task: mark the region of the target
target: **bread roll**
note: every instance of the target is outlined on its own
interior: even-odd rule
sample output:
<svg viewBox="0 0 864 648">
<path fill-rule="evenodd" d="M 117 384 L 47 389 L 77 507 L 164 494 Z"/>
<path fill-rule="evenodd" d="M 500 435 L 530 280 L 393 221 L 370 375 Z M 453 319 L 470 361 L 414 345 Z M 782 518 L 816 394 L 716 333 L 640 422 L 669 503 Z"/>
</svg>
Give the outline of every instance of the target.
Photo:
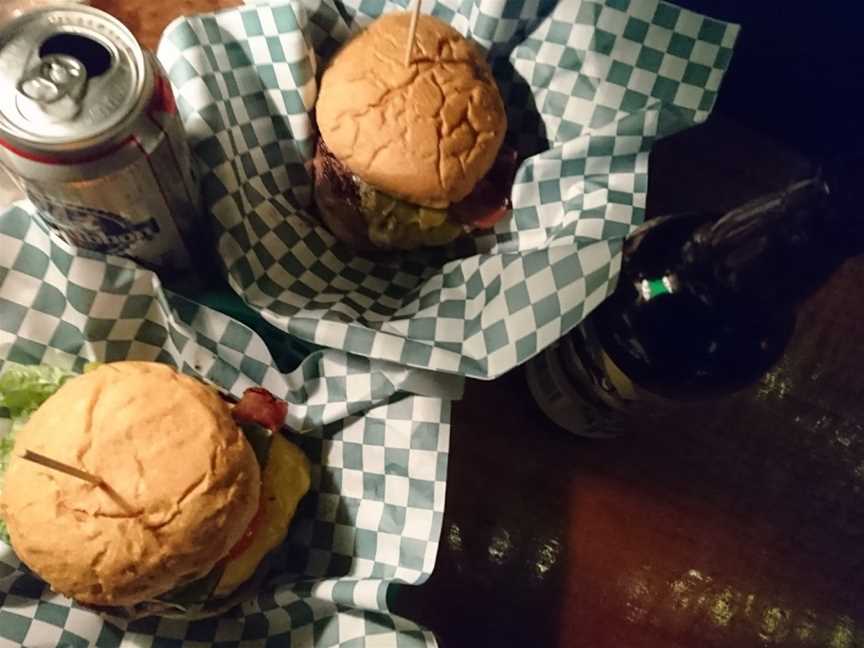
<svg viewBox="0 0 864 648">
<path fill-rule="evenodd" d="M 404 61 L 410 17 L 407 13 L 395 13 L 377 19 L 339 51 L 323 74 L 315 113 L 321 137 L 331 152 L 364 182 L 381 191 L 414 204 L 432 208 L 444 208 L 468 195 L 491 167 L 502 144 L 507 126 L 504 104 L 481 49 L 450 26 L 431 16 L 423 15 L 419 19 L 412 62 L 406 67 Z"/>
<path fill-rule="evenodd" d="M 134 605 L 208 574 L 239 540 L 258 509 L 261 486 L 260 469 L 253 452 L 226 405 L 212 388 L 163 364 L 140 362 L 115 362 L 69 380 L 35 412 L 16 437 L 14 455 L 7 472 L 2 497 L 3 512 L 16 554 L 56 591 L 86 604 L 112 606 Z M 102 488 L 19 458 L 26 448 L 100 476 L 134 509 L 126 512 Z"/>
</svg>

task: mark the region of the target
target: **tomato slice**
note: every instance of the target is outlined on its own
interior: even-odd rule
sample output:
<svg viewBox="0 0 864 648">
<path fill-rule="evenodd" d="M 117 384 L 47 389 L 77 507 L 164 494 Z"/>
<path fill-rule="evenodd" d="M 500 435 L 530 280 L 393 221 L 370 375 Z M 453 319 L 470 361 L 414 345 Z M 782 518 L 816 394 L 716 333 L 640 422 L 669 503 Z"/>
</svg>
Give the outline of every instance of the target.
<svg viewBox="0 0 864 648">
<path fill-rule="evenodd" d="M 232 415 L 236 421 L 246 421 L 256 423 L 276 432 L 284 425 L 284 420 L 287 414 L 288 406 L 286 402 L 277 398 L 266 389 L 259 387 L 253 387 L 245 390 L 241 398 L 232 409 Z"/>
<path fill-rule="evenodd" d="M 458 203 L 451 206 L 450 211 L 455 220 L 474 229 L 489 229 L 508 215 L 511 207 L 510 194 L 517 167 L 518 156 L 516 150 L 509 147 L 503 147 L 490 170 L 477 184 L 471 194 Z"/>
<path fill-rule="evenodd" d="M 510 206 L 501 206 L 489 210 L 483 215 L 471 219 L 470 224 L 473 228 L 482 230 L 493 228 L 497 223 L 505 218 L 510 213 Z"/>
<path fill-rule="evenodd" d="M 263 501 L 261 501 L 255 514 L 246 529 L 244 533 L 227 554 L 226 559 L 231 560 L 242 554 L 250 545 L 255 534 L 261 525 L 263 518 L 263 509 L 264 511 Z"/>
</svg>

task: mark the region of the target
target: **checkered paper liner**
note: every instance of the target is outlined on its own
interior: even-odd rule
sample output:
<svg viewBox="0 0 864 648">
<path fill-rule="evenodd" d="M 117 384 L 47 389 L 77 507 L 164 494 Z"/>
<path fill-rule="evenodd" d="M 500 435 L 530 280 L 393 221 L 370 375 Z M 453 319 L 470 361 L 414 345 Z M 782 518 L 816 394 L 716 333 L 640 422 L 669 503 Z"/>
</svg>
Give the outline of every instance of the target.
<svg viewBox="0 0 864 648">
<path fill-rule="evenodd" d="M 262 340 L 243 324 L 161 288 L 156 276 L 125 259 L 75 250 L 50 233 L 24 202 L 0 213 L 0 371 L 4 362 L 43 363 L 79 371 L 90 360 L 144 359 L 162 361 L 209 380 L 238 396 L 248 386 L 261 385 L 290 402 L 288 425 L 303 432 L 292 439 L 306 451 L 313 465 L 312 489 L 301 504 L 285 545 L 276 559 L 275 574 L 259 596 L 232 615 L 191 623 L 150 618 L 134 622 L 106 621 L 54 593 L 22 566 L 9 547 L 0 541 L 0 646 L 175 646 L 276 646 L 355 647 L 370 645 L 400 647 L 436 645 L 431 633 L 386 611 L 386 593 L 390 582 L 421 583 L 434 567 L 443 513 L 449 433 L 449 400 L 405 391 L 419 384 L 431 393 L 430 382 L 416 381 L 415 371 L 330 349 L 312 353 L 289 375 L 279 372 Z M 0 436 L 8 430 L 9 421 L 0 409 Z"/>
<path fill-rule="evenodd" d="M 310 213 L 311 186 L 307 168 L 316 136 L 311 112 L 316 99 L 316 79 L 337 47 L 378 14 L 404 10 L 409 0 L 295 0 L 260 4 L 174 21 L 164 34 L 157 53 L 174 86 L 181 115 L 203 171 L 206 200 L 215 216 L 220 252 L 233 288 L 274 326 L 321 345 L 408 365 L 490 379 L 521 363 L 567 332 L 604 299 L 617 280 L 622 239 L 642 222 L 646 198 L 648 152 L 656 139 L 705 120 L 711 111 L 739 29 L 656 0 L 425 0 L 422 7 L 486 47 L 508 111 L 509 141 L 524 156 L 512 192 L 513 214 L 492 231 L 462 240 L 444 250 L 415 252 L 385 261 L 358 256 L 336 241 Z"/>
</svg>

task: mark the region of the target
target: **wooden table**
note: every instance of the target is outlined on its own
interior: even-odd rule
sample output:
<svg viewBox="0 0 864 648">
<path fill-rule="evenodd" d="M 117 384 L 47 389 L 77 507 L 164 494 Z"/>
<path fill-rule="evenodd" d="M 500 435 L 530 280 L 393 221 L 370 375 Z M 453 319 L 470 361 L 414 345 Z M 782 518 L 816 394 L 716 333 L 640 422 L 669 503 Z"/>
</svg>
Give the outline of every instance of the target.
<svg viewBox="0 0 864 648">
<path fill-rule="evenodd" d="M 469 384 L 465 400 L 455 405 L 444 529 L 435 573 L 425 585 L 402 589 L 394 610 L 435 630 L 445 647 L 513 646 L 609 648 L 688 648 L 769 646 L 850 648 L 864 646 L 864 384 L 858 372 L 864 368 L 864 259 L 848 262 L 801 310 L 797 332 L 783 360 L 759 384 L 732 397 L 688 407 L 681 415 L 646 426 L 615 442 L 593 442 L 571 437 L 547 421 L 531 401 L 520 369 L 494 382 Z M 799 156 L 719 117 L 709 124 L 659 143 L 652 157 L 648 207 L 651 215 L 692 207 L 728 207 L 801 173 Z M 178 15 L 234 4 L 231 0 L 99 0 L 94 3 L 123 19 L 147 46 L 154 47 L 165 24 Z"/>
</svg>

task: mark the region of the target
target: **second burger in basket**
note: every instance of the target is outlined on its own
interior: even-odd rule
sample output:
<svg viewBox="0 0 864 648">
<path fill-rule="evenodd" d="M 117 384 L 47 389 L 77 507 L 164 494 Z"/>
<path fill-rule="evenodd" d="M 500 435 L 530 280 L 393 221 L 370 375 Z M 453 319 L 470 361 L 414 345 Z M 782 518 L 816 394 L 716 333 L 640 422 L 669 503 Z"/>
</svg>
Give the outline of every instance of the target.
<svg viewBox="0 0 864 648">
<path fill-rule="evenodd" d="M 55 590 L 83 605 L 115 617 L 171 616 L 191 619 L 215 615 L 256 594 L 268 570 L 268 555 L 282 543 L 299 502 L 310 487 L 310 465 L 304 454 L 281 434 L 288 405 L 261 388 L 249 388 L 237 403 L 229 402 L 215 389 L 162 363 L 124 361 L 105 364 L 76 378 L 46 367 L 5 367 L 0 384 L 0 403 L 10 410 L 33 410 L 17 431 L 0 498 L 0 508 L 16 555 Z M 24 459 L 28 451 L 100 477 L 111 490 Z"/>
<path fill-rule="evenodd" d="M 314 165 L 315 200 L 323 220 L 336 237 L 358 249 L 406 249 L 447 244 L 464 233 L 491 227 L 507 214 L 516 155 L 511 151 L 501 151 L 508 123 L 501 95 L 480 48 L 448 25 L 431 16 L 420 16 L 411 63 L 405 64 L 410 17 L 403 13 L 382 16 L 344 46 L 333 58 L 322 79 L 315 113 L 320 134 Z"/>
</svg>

